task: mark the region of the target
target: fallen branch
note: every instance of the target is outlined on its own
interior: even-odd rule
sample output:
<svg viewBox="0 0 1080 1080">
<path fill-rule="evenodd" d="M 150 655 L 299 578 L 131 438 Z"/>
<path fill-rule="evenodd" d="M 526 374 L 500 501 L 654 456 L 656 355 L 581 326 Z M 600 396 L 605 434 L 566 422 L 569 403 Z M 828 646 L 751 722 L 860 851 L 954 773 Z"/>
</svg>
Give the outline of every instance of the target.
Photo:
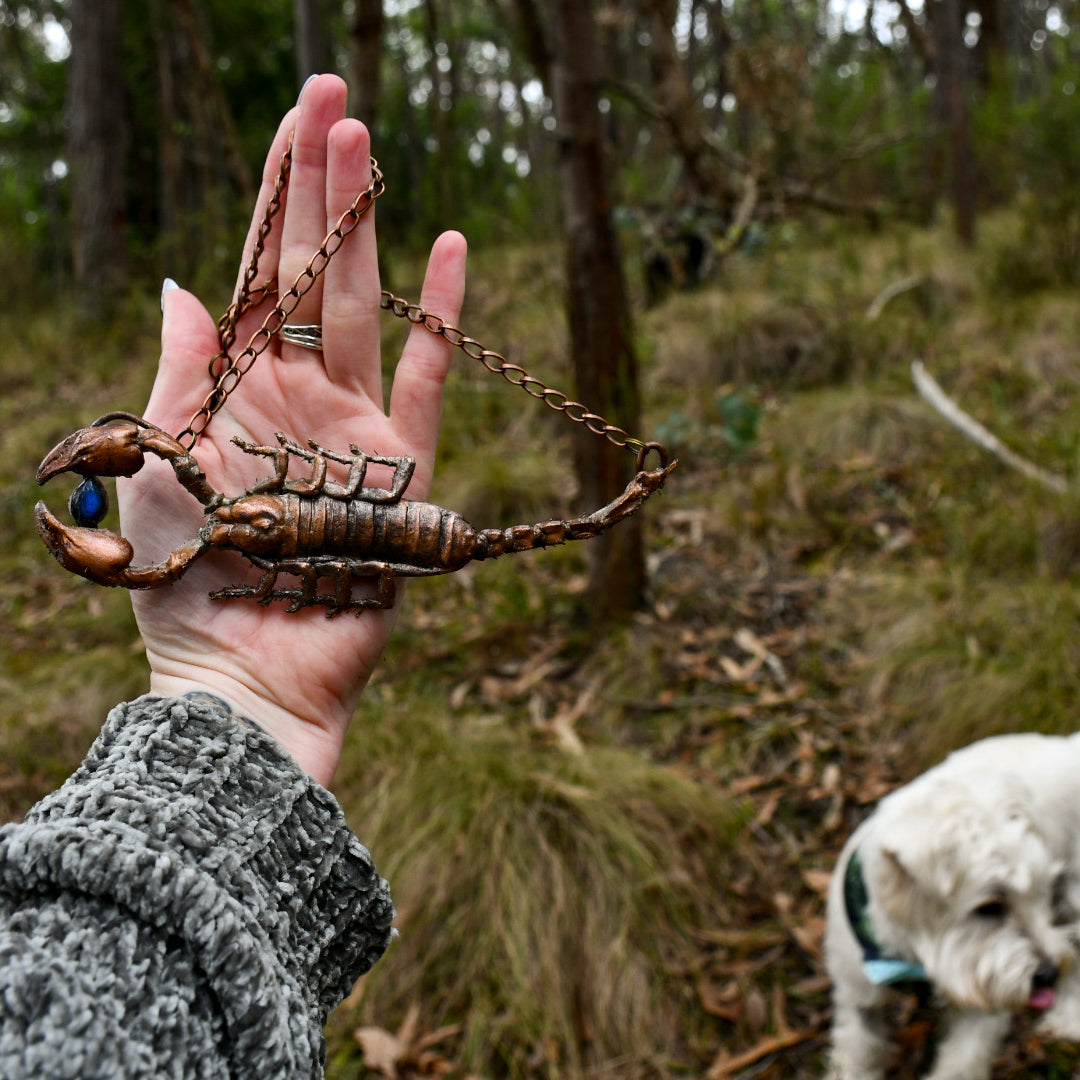
<svg viewBox="0 0 1080 1080">
<path fill-rule="evenodd" d="M 791 1030 L 772 1036 L 767 1036 L 755 1046 L 740 1054 L 734 1055 L 723 1053 L 716 1059 L 706 1074 L 708 1080 L 729 1080 L 748 1067 L 775 1053 L 795 1046 L 818 1036 L 820 1032 L 815 1028 L 799 1030 Z"/>
<path fill-rule="evenodd" d="M 916 387 L 923 398 L 941 415 L 969 439 L 1007 465 L 1058 494 L 1065 495 L 1069 489 L 1069 483 L 1064 477 L 1050 472 L 1024 458 L 1005 445 L 985 427 L 955 404 L 926 370 L 921 361 L 915 360 L 912 364 L 912 374 Z"/>
<path fill-rule="evenodd" d="M 864 317 L 865 321 L 870 322 L 874 321 L 878 318 L 885 307 L 891 300 L 904 293 L 916 288 L 923 283 L 924 279 L 922 275 L 912 275 L 892 283 L 881 290 L 866 310 Z"/>
</svg>

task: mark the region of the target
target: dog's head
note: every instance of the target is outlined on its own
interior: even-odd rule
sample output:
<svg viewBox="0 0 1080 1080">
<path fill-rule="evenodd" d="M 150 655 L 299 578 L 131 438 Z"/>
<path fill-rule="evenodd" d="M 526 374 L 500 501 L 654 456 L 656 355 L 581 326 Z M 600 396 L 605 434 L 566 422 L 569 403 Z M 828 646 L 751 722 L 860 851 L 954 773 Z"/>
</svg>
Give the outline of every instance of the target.
<svg viewBox="0 0 1080 1080">
<path fill-rule="evenodd" d="M 1067 924 L 1075 923 L 1076 913 L 1069 908 L 1064 865 L 1052 855 L 1029 811 L 1030 797 L 1018 778 L 999 776 L 952 777 L 929 778 L 898 791 L 883 802 L 860 850 L 870 901 L 869 912 L 882 946 L 898 955 L 917 959 L 936 988 L 957 1005 L 997 1011 L 1025 1006 L 1048 1008 L 1054 1002 L 1054 986 L 1074 957 Z"/>
</svg>

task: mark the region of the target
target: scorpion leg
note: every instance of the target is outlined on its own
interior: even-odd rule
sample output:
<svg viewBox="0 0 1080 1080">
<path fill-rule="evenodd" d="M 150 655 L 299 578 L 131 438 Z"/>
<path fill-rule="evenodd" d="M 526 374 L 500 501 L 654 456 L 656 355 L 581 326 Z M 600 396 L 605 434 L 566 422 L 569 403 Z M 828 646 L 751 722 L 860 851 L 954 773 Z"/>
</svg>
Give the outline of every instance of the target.
<svg viewBox="0 0 1080 1080">
<path fill-rule="evenodd" d="M 308 452 L 291 441 L 281 432 L 277 432 L 277 439 L 287 454 L 299 457 L 311 463 L 311 477 L 307 480 L 295 480 L 285 485 L 284 490 L 291 493 L 302 495 L 317 495 L 322 493 L 327 485 L 327 456 L 312 440 L 310 444 L 313 452 Z"/>
<path fill-rule="evenodd" d="M 327 606 L 327 616 L 332 618 L 344 611 L 353 611 L 358 615 L 367 610 L 385 610 L 393 607 L 396 597 L 396 573 L 416 574 L 415 569 L 380 561 L 358 562 L 346 559 L 276 560 L 245 554 L 246 558 L 263 572 L 256 585 L 229 585 L 210 594 L 212 599 L 254 599 L 263 606 L 278 601 L 288 601 L 286 612 L 293 613 L 308 607 Z M 374 595 L 353 596 L 353 582 L 372 578 L 375 583 Z M 276 588 L 281 573 L 296 575 L 300 580 L 299 588 Z M 318 584 L 321 577 L 332 578 L 332 591 L 319 593 Z"/>
<path fill-rule="evenodd" d="M 355 498 L 374 503 L 394 503 L 400 500 L 412 478 L 415 468 L 415 460 L 405 456 L 385 456 L 366 453 L 355 444 L 350 444 L 351 455 L 342 454 L 319 445 L 315 440 L 309 440 L 309 450 L 287 441 L 283 435 L 279 435 L 283 445 L 295 455 L 311 461 L 319 456 L 349 467 L 347 480 L 342 485 L 332 481 L 325 481 L 320 490 L 329 497 L 340 499 L 351 499 Z M 395 469 L 389 488 L 362 486 L 369 464 L 383 465 Z"/>
<path fill-rule="evenodd" d="M 273 477 L 258 482 L 244 494 L 252 494 L 282 491 L 285 485 L 288 470 L 289 454 L 287 449 L 271 447 L 247 442 L 238 436 L 234 436 L 232 442 L 245 452 L 252 455 L 269 457 L 273 459 L 275 473 Z"/>
<path fill-rule="evenodd" d="M 351 455 L 338 454 L 320 446 L 312 439 L 310 445 L 312 449 L 329 459 L 348 467 L 347 479 L 341 484 L 331 481 L 325 483 L 323 490 L 327 496 L 340 499 L 351 499 L 358 490 L 363 490 L 362 486 L 370 459 L 368 455 L 354 447 Z"/>
<path fill-rule="evenodd" d="M 353 606 L 352 589 L 352 578 L 348 563 L 343 561 L 336 561 L 325 564 L 324 570 L 328 575 L 333 574 L 334 584 L 333 596 L 327 597 L 318 598 L 328 602 L 327 618 L 331 618 Z"/>
<path fill-rule="evenodd" d="M 355 457 L 351 459 L 340 456 L 334 458 L 345 463 L 362 459 L 364 463 L 364 470 L 355 475 L 351 467 L 348 482 L 342 488 L 335 485 L 333 492 L 327 487 L 327 493 L 340 498 L 356 498 L 373 503 L 395 503 L 400 501 L 412 478 L 415 468 L 415 460 L 409 457 L 395 456 L 367 455 L 355 445 L 350 445 Z M 383 465 L 395 469 L 389 488 L 362 486 L 367 464 Z"/>
<path fill-rule="evenodd" d="M 367 462 L 366 455 L 359 459 L 338 454 L 321 446 L 314 440 L 309 440 L 307 449 L 291 440 L 282 432 L 277 432 L 277 438 L 284 454 L 311 462 L 312 472 L 309 480 L 299 480 L 283 483 L 282 490 L 299 495 L 314 495 L 325 494 L 330 497 L 340 498 L 347 497 L 362 482 Z M 345 487 L 327 479 L 327 461 L 334 461 L 349 466 L 349 475 Z"/>
<path fill-rule="evenodd" d="M 384 564 L 381 569 L 378 576 L 377 607 L 382 608 L 391 608 L 394 604 L 396 596 L 396 580 L 392 569 Z"/>
<path fill-rule="evenodd" d="M 350 583 L 355 580 L 374 579 L 376 583 L 375 596 L 350 597 L 348 607 L 356 611 L 358 616 L 365 610 L 382 610 L 392 608 L 396 598 L 396 584 L 395 569 L 391 564 L 381 561 L 366 562 L 352 563 L 348 565 Z"/>
<path fill-rule="evenodd" d="M 259 603 L 265 606 L 272 602 L 273 596 L 273 588 L 276 582 L 278 574 L 278 569 L 276 565 L 272 565 L 264 571 L 257 585 L 251 595 Z"/>
<path fill-rule="evenodd" d="M 298 611 L 306 607 L 318 605 L 321 601 L 318 595 L 318 572 L 312 563 L 305 561 L 299 561 L 283 565 L 282 569 L 295 574 L 301 578 L 299 590 L 282 590 L 287 594 L 291 592 L 293 597 L 286 610 L 290 613 Z"/>
<path fill-rule="evenodd" d="M 368 490 L 362 488 L 369 461 L 373 459 L 354 445 L 350 447 L 353 454 L 347 455 L 336 452 L 322 446 L 312 439 L 308 441 L 309 450 L 294 443 L 286 443 L 283 436 L 279 435 L 283 442 L 294 455 L 309 460 L 324 459 L 321 487 L 319 491 L 331 498 L 346 499 L 354 497 L 358 490 Z M 330 460 L 348 467 L 348 475 L 345 482 L 341 484 L 325 480 L 325 460 Z"/>
<path fill-rule="evenodd" d="M 242 585 L 228 586 L 210 593 L 211 599 L 232 599 L 236 598 L 253 599 L 265 606 L 278 597 L 273 590 L 279 571 L 278 564 L 270 560 L 258 559 L 249 559 L 264 571 L 256 585 Z"/>
</svg>

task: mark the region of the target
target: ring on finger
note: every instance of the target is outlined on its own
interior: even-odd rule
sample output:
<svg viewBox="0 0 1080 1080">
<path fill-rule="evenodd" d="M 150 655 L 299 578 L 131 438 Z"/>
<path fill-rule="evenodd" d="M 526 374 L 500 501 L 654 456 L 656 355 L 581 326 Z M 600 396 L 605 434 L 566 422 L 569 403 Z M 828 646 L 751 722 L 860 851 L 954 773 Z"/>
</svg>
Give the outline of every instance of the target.
<svg viewBox="0 0 1080 1080">
<path fill-rule="evenodd" d="M 301 325 L 286 325 L 281 326 L 280 335 L 284 342 L 317 351 L 322 351 L 323 347 L 322 340 L 322 328 L 321 324 Z"/>
</svg>

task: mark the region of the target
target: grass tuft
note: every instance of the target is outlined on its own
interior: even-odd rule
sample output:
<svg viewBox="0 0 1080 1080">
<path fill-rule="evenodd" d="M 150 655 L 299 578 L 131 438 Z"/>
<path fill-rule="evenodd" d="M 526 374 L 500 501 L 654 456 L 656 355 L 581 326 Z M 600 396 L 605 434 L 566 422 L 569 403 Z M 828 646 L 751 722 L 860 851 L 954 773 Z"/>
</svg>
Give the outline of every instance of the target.
<svg viewBox="0 0 1080 1080">
<path fill-rule="evenodd" d="M 401 936 L 387 957 L 364 981 L 361 994 L 339 1024 L 376 1023 L 392 1030 L 413 1003 L 444 1023 L 462 1023 L 459 1059 L 466 1071 L 486 1075 L 636 1075 L 647 1069 L 671 1028 L 684 1026 L 689 988 L 673 971 L 691 955 L 691 933 L 716 919 L 716 897 L 709 883 L 720 878 L 739 814 L 729 803 L 681 773 L 619 748 L 591 748 L 579 755 L 537 746 L 498 717 L 453 718 L 435 698 L 423 712 L 392 708 L 356 733 L 364 751 L 350 756 L 363 767 L 340 779 L 357 794 L 351 808 L 394 886 Z"/>
</svg>

